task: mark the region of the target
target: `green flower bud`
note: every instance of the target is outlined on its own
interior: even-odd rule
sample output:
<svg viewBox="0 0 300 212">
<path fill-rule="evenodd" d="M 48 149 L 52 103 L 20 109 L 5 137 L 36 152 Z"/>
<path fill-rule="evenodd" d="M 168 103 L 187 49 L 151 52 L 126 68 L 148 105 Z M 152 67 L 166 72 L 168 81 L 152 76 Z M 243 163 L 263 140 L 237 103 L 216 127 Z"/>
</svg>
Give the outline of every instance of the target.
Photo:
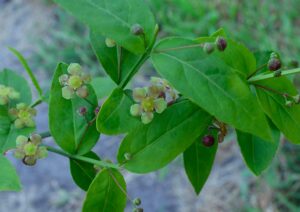
<svg viewBox="0 0 300 212">
<path fill-rule="evenodd" d="M 22 149 L 17 149 L 16 151 L 15 149 L 14 156 L 14 157 L 18 159 L 22 159 L 26 156 L 24 152 L 25 151 L 20 150 Z"/>
<path fill-rule="evenodd" d="M 203 47 L 204 52 L 208 54 L 210 54 L 214 52 L 215 46 L 213 43 L 205 43 Z"/>
<path fill-rule="evenodd" d="M 72 99 L 74 97 L 74 93 L 75 93 L 73 89 L 68 86 L 66 86 L 62 88 L 62 97 L 68 100 Z"/>
<path fill-rule="evenodd" d="M 36 154 L 38 147 L 34 144 L 31 142 L 27 142 L 29 143 L 25 144 L 24 149 L 25 155 L 28 156 L 34 156 Z"/>
<path fill-rule="evenodd" d="M 126 160 L 131 160 L 132 156 L 130 153 L 126 153 L 125 152 L 124 157 Z"/>
<path fill-rule="evenodd" d="M 288 107 L 292 107 L 294 103 L 294 102 L 288 100 L 287 102 L 286 100 L 286 106 Z"/>
<path fill-rule="evenodd" d="M 25 124 L 22 120 L 21 122 L 21 119 L 16 119 L 14 123 L 14 125 L 16 129 L 20 129 L 24 128 Z"/>
<path fill-rule="evenodd" d="M 42 139 L 41 135 L 37 134 L 33 134 L 30 136 L 30 140 L 33 144 L 37 145 L 41 144 L 42 140 Z"/>
<path fill-rule="evenodd" d="M 17 137 L 16 140 L 16 145 L 18 148 L 22 148 L 24 145 L 28 143 L 28 137 L 21 135 Z"/>
<path fill-rule="evenodd" d="M 136 36 L 143 35 L 144 34 L 144 30 L 142 26 L 138 24 L 134 24 L 131 28 L 131 33 L 134 35 L 138 35 Z"/>
<path fill-rule="evenodd" d="M 135 104 L 131 106 L 130 111 L 130 112 L 132 116 L 140 116 L 142 112 L 142 109 L 140 105 L 139 104 Z"/>
<path fill-rule="evenodd" d="M 29 128 L 35 127 L 35 123 L 33 119 L 28 119 L 24 121 L 26 127 L 31 127 Z"/>
<path fill-rule="evenodd" d="M 6 97 L 4 97 L 0 96 L 0 105 L 6 105 L 9 101 L 10 100 Z"/>
<path fill-rule="evenodd" d="M 143 114 L 142 112 L 141 119 L 142 123 L 144 124 L 148 124 L 153 120 L 154 116 L 152 112 L 144 112 Z"/>
<path fill-rule="evenodd" d="M 110 38 L 106 38 L 105 41 L 106 46 L 110 48 L 112 48 L 116 46 L 116 42 L 112 39 Z"/>
<path fill-rule="evenodd" d="M 81 78 L 83 82 L 84 80 L 84 83 L 89 83 L 91 80 L 91 75 L 89 74 L 84 74 Z"/>
<path fill-rule="evenodd" d="M 16 105 L 17 110 L 25 110 L 27 107 L 28 106 L 24 103 L 20 103 Z"/>
<path fill-rule="evenodd" d="M 68 66 L 67 70 L 69 74 L 74 75 L 80 75 L 82 72 L 82 66 L 81 68 L 80 64 L 76 63 L 72 63 Z"/>
<path fill-rule="evenodd" d="M 77 89 L 77 88 L 81 87 L 81 86 L 83 82 L 80 76 L 76 75 L 73 75 L 69 78 L 68 83 L 69 87 L 73 89 Z"/>
<path fill-rule="evenodd" d="M 37 151 L 36 156 L 38 159 L 42 159 L 47 157 L 48 156 L 48 152 L 47 148 L 42 146 L 43 147 L 39 147 Z"/>
<path fill-rule="evenodd" d="M 64 74 L 60 76 L 59 79 L 59 83 L 63 86 L 67 85 L 69 78 L 70 77 L 66 74 Z"/>
<path fill-rule="evenodd" d="M 20 97 L 20 93 L 15 91 L 16 90 L 12 90 L 9 94 L 8 97 L 11 99 L 19 99 Z"/>
<path fill-rule="evenodd" d="M 156 99 L 154 102 L 155 110 L 157 113 L 162 113 L 167 107 L 167 102 L 162 98 L 158 98 L 160 99 Z"/>
<path fill-rule="evenodd" d="M 88 97 L 89 94 L 87 86 L 83 86 L 79 88 L 78 88 L 76 92 L 77 96 L 81 97 L 79 98 L 84 98 Z"/>
<path fill-rule="evenodd" d="M 299 94 L 293 97 L 293 98 L 296 104 L 300 104 L 300 95 Z"/>
<path fill-rule="evenodd" d="M 36 163 L 36 158 L 33 156 L 25 156 L 23 159 L 23 163 L 26 165 L 30 166 L 34 166 Z"/>
<path fill-rule="evenodd" d="M 141 199 L 139 198 L 137 198 L 133 200 L 133 203 L 138 206 L 141 205 Z"/>
<path fill-rule="evenodd" d="M 133 99 L 137 102 L 141 102 L 147 95 L 147 90 L 144 88 L 135 88 L 133 91 Z"/>
</svg>

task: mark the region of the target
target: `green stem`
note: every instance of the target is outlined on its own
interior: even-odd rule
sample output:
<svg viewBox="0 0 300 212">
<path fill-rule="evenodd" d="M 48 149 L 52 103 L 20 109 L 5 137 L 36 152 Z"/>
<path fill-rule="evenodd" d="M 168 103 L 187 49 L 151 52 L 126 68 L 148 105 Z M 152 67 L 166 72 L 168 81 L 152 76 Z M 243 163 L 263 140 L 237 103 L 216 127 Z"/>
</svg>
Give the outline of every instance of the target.
<svg viewBox="0 0 300 212">
<path fill-rule="evenodd" d="M 92 164 L 94 164 L 94 165 L 106 168 L 120 169 L 119 165 L 110 163 L 103 161 L 97 160 L 83 156 L 75 155 L 73 155 L 59 149 L 57 149 L 53 147 L 45 145 L 42 145 L 46 147 L 48 151 L 61 155 L 67 157 L 71 159 L 78 160 Z"/>
<path fill-rule="evenodd" d="M 150 56 L 152 50 L 154 45 L 155 44 L 159 29 L 157 25 L 156 27 L 153 39 L 150 44 L 148 48 L 147 48 L 145 53 L 141 56 L 139 60 L 134 66 L 131 70 L 129 75 L 127 75 L 126 79 L 120 83 L 119 87 L 124 88 L 125 88 L 128 83 L 132 77 L 133 76 L 137 73 L 140 68 Z"/>
<path fill-rule="evenodd" d="M 42 98 L 37 99 L 34 103 L 33 103 L 29 106 L 32 108 L 33 108 L 37 106 L 43 102 Z"/>
<path fill-rule="evenodd" d="M 274 78 L 274 73 L 271 73 L 267 74 L 261 74 L 253 77 L 248 80 L 248 82 L 252 83 L 255 82 L 268 79 Z M 295 74 L 300 73 L 300 68 L 297 68 L 295 69 L 286 70 L 282 71 L 281 77 L 282 76 L 286 76 Z"/>
<path fill-rule="evenodd" d="M 97 107 L 98 105 L 93 104 L 90 100 L 87 99 L 89 98 L 83 98 L 85 101 L 93 107 Z"/>
<path fill-rule="evenodd" d="M 27 62 L 20 52 L 19 53 L 16 49 L 9 47 L 9 49 L 18 59 L 23 66 L 30 78 L 33 84 L 37 90 L 40 97 L 41 99 L 43 95 L 43 92 L 38 82 L 38 81 L 34 75 L 33 72 L 29 66 Z"/>
<path fill-rule="evenodd" d="M 43 138 L 47 138 L 52 136 L 50 132 L 48 131 L 44 132 L 38 134 Z"/>
</svg>

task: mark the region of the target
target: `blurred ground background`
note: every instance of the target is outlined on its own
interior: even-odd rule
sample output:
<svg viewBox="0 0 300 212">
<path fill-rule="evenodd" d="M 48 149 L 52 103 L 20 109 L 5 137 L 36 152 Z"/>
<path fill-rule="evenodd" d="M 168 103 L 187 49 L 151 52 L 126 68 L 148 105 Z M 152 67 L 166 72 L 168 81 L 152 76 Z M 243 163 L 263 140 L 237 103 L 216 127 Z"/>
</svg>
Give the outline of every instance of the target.
<svg viewBox="0 0 300 212">
<path fill-rule="evenodd" d="M 283 141 L 279 153 L 271 167 L 260 177 L 255 177 L 246 169 L 235 141 L 235 136 L 231 135 L 220 147 L 214 168 L 206 185 L 199 197 L 195 195 L 183 171 L 181 158 L 176 159 L 170 166 L 150 175 L 134 175 L 125 173 L 130 196 L 135 197 L 141 197 L 145 211 L 154 212 L 173 212 L 258 211 L 300 211 L 300 147 L 290 145 Z M 231 36 L 245 43 L 253 50 L 267 50 L 272 49 L 280 52 L 285 60 L 299 59 L 300 45 L 300 4 L 299 0 L 284 0 L 280 1 L 266 0 L 234 0 L 230 1 L 220 0 L 148 0 L 157 17 L 162 29 L 160 36 L 172 35 L 193 36 L 207 35 L 222 27 L 232 34 Z M 0 0 L 0 69 L 7 67 L 16 70 L 25 76 L 24 71 L 15 58 L 5 47 L 9 46 L 14 47 L 24 54 L 40 79 L 44 89 L 48 89 L 53 72 L 58 61 L 71 62 L 79 62 L 94 75 L 104 75 L 95 58 L 89 44 L 88 33 L 87 29 L 47 0 Z M 0 194 L 0 212 L 10 211 L 15 212 L 59 212 L 80 211 L 81 204 L 85 194 L 73 184 L 69 172 L 67 159 L 51 154 L 47 159 L 39 161 L 35 167 L 31 168 L 24 166 L 9 155 L 17 168 L 23 184 L 23 191 L 19 193 L 7 192 Z M 95 149 L 103 158 L 114 159 L 121 138 L 115 138 L 102 136 L 100 144 Z M 38 131 L 47 131 L 47 104 L 39 105 Z M 150 66 L 145 66 L 144 70 L 135 79 L 137 83 L 144 83 L 149 75 L 154 73 Z M 127 211 L 132 211 L 129 204 Z M 54 142 L 49 139 L 48 144 Z"/>
</svg>

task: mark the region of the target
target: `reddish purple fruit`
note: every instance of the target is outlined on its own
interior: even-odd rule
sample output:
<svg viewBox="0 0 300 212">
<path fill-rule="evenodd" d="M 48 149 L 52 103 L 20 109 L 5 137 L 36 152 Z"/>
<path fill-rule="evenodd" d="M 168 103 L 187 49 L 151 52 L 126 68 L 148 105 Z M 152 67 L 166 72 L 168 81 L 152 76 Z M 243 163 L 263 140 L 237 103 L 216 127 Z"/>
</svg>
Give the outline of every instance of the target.
<svg viewBox="0 0 300 212">
<path fill-rule="evenodd" d="M 209 147 L 213 146 L 215 142 L 215 141 L 214 137 L 210 135 L 207 135 L 203 137 L 202 141 L 204 146 Z"/>
<path fill-rule="evenodd" d="M 268 65 L 268 69 L 271 71 L 276 71 L 280 69 L 281 67 L 281 63 L 280 59 L 274 58 L 273 58 L 269 60 Z"/>
<path fill-rule="evenodd" d="M 227 47 L 227 42 L 225 38 L 223 37 L 218 37 L 216 41 L 216 45 L 219 51 L 224 51 Z"/>
</svg>

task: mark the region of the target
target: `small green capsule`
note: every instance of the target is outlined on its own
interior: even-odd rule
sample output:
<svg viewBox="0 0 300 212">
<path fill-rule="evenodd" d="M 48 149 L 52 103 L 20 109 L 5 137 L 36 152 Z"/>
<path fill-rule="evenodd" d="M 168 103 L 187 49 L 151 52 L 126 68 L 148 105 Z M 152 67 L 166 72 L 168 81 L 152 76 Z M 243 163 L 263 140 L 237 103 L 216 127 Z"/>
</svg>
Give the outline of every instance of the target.
<svg viewBox="0 0 300 212">
<path fill-rule="evenodd" d="M 296 104 L 300 104 L 300 95 L 299 94 L 293 97 L 293 98 Z"/>
<path fill-rule="evenodd" d="M 141 199 L 139 198 L 137 198 L 133 200 L 133 203 L 137 206 L 141 205 Z"/>
<path fill-rule="evenodd" d="M 143 35 L 144 34 L 144 30 L 142 26 L 138 24 L 134 24 L 131 28 L 131 33 L 134 35 L 138 35 L 136 36 Z"/>
<path fill-rule="evenodd" d="M 286 106 L 288 107 L 292 107 L 294 103 L 294 102 L 288 100 L 287 102 L 286 100 Z"/>
<path fill-rule="evenodd" d="M 124 156 L 125 159 L 129 161 L 130 159 L 131 161 L 132 155 L 129 153 L 125 153 Z"/>
<path fill-rule="evenodd" d="M 105 41 L 105 43 L 108 48 L 112 48 L 116 46 L 116 42 L 112 39 L 110 38 L 106 38 Z"/>
<path fill-rule="evenodd" d="M 215 45 L 212 43 L 205 43 L 203 47 L 204 52 L 208 54 L 209 54 L 213 53 L 215 49 Z"/>
</svg>

